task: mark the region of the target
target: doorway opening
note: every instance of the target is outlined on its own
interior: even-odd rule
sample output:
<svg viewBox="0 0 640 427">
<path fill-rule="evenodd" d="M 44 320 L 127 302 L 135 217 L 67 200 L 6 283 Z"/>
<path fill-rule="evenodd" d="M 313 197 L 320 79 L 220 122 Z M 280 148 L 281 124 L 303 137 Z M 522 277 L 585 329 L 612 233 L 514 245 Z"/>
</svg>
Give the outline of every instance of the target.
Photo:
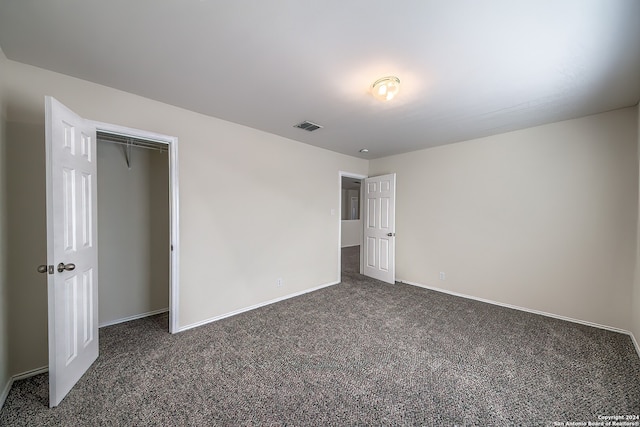
<svg viewBox="0 0 640 427">
<path fill-rule="evenodd" d="M 367 176 L 344 172 L 340 172 L 340 235 L 339 244 L 340 262 L 339 264 L 341 280 L 344 273 L 354 274 L 362 272 L 361 255 L 361 250 L 363 235 L 363 226 L 361 214 L 362 208 L 362 184 L 363 180 Z"/>
<path fill-rule="evenodd" d="M 97 134 L 97 167 L 99 287 L 99 327 L 106 326 L 157 314 L 168 312 L 170 333 L 178 332 L 177 292 L 178 288 L 178 233 L 177 138 L 147 132 L 104 123 L 95 123 Z"/>
<path fill-rule="evenodd" d="M 169 311 L 170 248 L 169 199 L 169 165 L 167 144 L 97 131 L 96 146 L 97 174 L 98 278 L 99 326 L 104 327 Z"/>
</svg>

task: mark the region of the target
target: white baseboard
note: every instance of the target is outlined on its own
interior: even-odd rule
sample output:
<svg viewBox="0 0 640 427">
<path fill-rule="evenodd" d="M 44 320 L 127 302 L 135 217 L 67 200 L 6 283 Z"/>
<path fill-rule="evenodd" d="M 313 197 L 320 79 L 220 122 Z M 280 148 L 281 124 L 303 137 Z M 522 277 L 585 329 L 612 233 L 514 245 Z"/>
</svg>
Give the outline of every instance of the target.
<svg viewBox="0 0 640 427">
<path fill-rule="evenodd" d="M 5 387 L 0 395 L 0 410 L 3 406 L 14 382 L 20 380 L 24 379 L 40 374 L 48 372 L 48 366 L 41 367 L 31 370 L 12 376 L 7 383 Z"/>
<path fill-rule="evenodd" d="M 518 306 L 477 297 L 448 290 L 405 280 L 397 279 L 398 282 L 409 285 L 423 288 L 455 296 L 464 298 L 499 306 L 540 315 L 589 326 L 624 334 L 629 335 L 634 345 L 639 357 L 640 357 L 640 347 L 633 334 L 629 331 L 622 329 L 600 324 L 550 313 Z"/>
<path fill-rule="evenodd" d="M 5 386 L 0 394 L 0 410 L 1 410 L 4 404 L 12 386 L 14 381 L 13 378 L 9 378 Z"/>
<path fill-rule="evenodd" d="M 12 377 L 12 381 L 16 381 L 32 377 L 33 376 L 48 372 L 48 366 L 45 366 L 31 370 L 18 374 L 17 374 Z"/>
<path fill-rule="evenodd" d="M 110 326 L 118 324 L 151 316 L 159 314 L 168 312 L 169 311 L 168 307 L 140 314 L 138 314 L 115 320 L 107 321 L 99 324 L 99 328 Z"/>
<path fill-rule="evenodd" d="M 240 309 L 224 314 L 210 318 L 194 323 L 179 328 L 178 332 L 180 332 L 220 320 L 262 307 L 285 300 L 308 293 L 327 287 L 341 283 L 338 281 L 321 285 L 310 289 L 286 295 L 281 297 Z"/>
<path fill-rule="evenodd" d="M 633 333 L 629 332 L 629 334 L 631 338 L 637 352 L 639 357 L 640 357 L 640 346 Z"/>
</svg>

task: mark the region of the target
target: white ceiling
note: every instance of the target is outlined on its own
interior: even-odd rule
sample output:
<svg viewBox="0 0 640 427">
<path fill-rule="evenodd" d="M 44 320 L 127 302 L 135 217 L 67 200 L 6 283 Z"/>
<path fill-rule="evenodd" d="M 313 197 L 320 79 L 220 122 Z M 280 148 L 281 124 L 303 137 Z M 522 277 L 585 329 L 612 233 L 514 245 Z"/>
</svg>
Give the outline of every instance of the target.
<svg viewBox="0 0 640 427">
<path fill-rule="evenodd" d="M 637 104 L 640 99 L 640 0 L 395 0 L 251 0 L 0 0 L 0 47 L 9 59 L 56 71 L 342 153 L 371 159 L 586 115 Z M 400 94 L 390 103 L 377 102 L 368 91 L 374 80 L 387 75 L 397 75 L 402 83 Z M 292 127 L 305 119 L 325 126 L 312 133 Z M 358 153 L 363 146 L 370 150 L 368 154 Z"/>
</svg>

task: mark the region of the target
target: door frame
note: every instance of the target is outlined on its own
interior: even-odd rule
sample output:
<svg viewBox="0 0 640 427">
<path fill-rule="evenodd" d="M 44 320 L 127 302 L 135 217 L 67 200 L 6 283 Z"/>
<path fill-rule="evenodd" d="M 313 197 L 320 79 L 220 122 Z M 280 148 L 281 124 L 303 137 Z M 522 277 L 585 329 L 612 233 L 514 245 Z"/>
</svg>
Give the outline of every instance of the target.
<svg viewBox="0 0 640 427">
<path fill-rule="evenodd" d="M 134 138 L 148 140 L 167 145 L 168 150 L 169 168 L 169 212 L 170 234 L 170 260 L 169 265 L 170 269 L 169 282 L 169 332 L 172 334 L 179 332 L 179 251 L 179 201 L 178 192 L 179 188 L 178 183 L 178 138 L 170 136 L 142 130 L 102 122 L 87 120 L 95 126 L 97 132 L 111 133 Z"/>
<path fill-rule="evenodd" d="M 338 261 L 338 280 L 342 282 L 341 272 L 342 274 L 342 259 L 341 255 L 342 249 L 342 200 L 342 178 L 345 177 L 363 180 L 369 177 L 366 175 L 343 171 L 339 171 L 338 184 Z M 361 275 L 363 271 L 363 256 L 362 249 L 363 241 L 361 233 L 360 244 L 360 262 L 359 271 Z M 363 187 L 361 184 L 360 195 L 360 204 L 359 211 L 361 222 L 362 220 L 362 205 Z"/>
</svg>

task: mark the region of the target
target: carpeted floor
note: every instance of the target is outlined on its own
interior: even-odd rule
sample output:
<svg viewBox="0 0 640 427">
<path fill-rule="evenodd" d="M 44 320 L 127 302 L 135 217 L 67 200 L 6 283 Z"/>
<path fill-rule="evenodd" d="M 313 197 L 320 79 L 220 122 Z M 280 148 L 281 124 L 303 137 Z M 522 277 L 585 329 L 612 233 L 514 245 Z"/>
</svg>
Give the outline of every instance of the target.
<svg viewBox="0 0 640 427">
<path fill-rule="evenodd" d="M 196 426 L 219 425 L 392 425 L 467 426 L 560 425 L 554 423 L 599 421 L 599 416 L 640 415 L 640 360 L 628 336 L 400 284 L 388 285 L 357 275 L 357 247 L 343 250 L 343 283 L 175 335 L 168 334 L 166 314 L 100 329 L 100 358 L 58 407 L 49 410 L 46 373 L 15 383 L 0 414 L 0 425 L 22 426 L 167 425 Z"/>
</svg>

